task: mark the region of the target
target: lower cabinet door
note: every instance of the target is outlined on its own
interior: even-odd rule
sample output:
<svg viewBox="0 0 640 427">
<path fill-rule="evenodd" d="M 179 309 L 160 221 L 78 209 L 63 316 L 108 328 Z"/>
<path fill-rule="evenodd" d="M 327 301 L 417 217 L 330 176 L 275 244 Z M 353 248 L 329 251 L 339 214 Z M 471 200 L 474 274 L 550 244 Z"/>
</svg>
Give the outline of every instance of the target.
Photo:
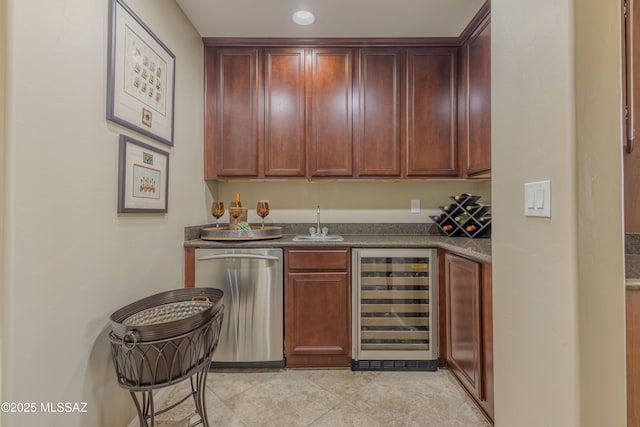
<svg viewBox="0 0 640 427">
<path fill-rule="evenodd" d="M 351 357 L 349 280 L 347 272 L 335 272 L 323 273 L 306 272 L 302 273 L 288 273 L 285 291 L 285 355 L 288 367 L 318 366 L 350 366 Z"/>
<path fill-rule="evenodd" d="M 630 289 L 626 289 L 626 352 L 627 356 L 626 360 L 627 368 L 627 426 L 630 427 L 640 425 L 640 407 L 637 405 L 640 400 L 640 290 Z"/>
<path fill-rule="evenodd" d="M 447 315 L 447 361 L 450 368 L 456 376 L 471 393 L 479 400 L 483 400 L 481 325 L 481 299 L 480 276 L 480 264 L 470 260 L 450 254 L 445 254 L 445 276 Z"/>
</svg>

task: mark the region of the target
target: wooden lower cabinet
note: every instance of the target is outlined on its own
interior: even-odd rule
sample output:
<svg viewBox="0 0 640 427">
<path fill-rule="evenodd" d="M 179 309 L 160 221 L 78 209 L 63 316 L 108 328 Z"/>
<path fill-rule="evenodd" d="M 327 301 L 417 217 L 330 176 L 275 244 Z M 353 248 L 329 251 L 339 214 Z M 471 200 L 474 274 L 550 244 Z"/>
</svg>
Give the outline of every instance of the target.
<svg viewBox="0 0 640 427">
<path fill-rule="evenodd" d="M 636 427 L 640 425 L 640 405 L 637 404 L 640 400 L 640 289 L 626 289 L 626 346 L 627 380 L 627 427 Z"/>
<path fill-rule="evenodd" d="M 444 253 L 445 321 L 446 360 L 447 366 L 488 417 L 493 421 L 494 414 L 492 304 L 491 265 L 479 263 L 451 253 Z"/>
<path fill-rule="evenodd" d="M 285 261 L 286 280 L 285 285 L 285 355 L 287 367 L 349 367 L 351 362 L 351 314 L 349 250 L 286 250 Z"/>
</svg>

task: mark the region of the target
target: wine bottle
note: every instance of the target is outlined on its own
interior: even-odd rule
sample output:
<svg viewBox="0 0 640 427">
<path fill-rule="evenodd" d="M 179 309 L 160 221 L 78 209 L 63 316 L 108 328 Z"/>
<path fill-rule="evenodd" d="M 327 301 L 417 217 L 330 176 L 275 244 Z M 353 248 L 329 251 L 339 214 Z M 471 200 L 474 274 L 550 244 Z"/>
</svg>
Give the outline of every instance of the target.
<svg viewBox="0 0 640 427">
<path fill-rule="evenodd" d="M 464 213 L 460 215 L 454 218 L 454 219 L 458 224 L 462 224 L 466 222 L 468 219 L 468 215 L 465 213 Z"/>
</svg>

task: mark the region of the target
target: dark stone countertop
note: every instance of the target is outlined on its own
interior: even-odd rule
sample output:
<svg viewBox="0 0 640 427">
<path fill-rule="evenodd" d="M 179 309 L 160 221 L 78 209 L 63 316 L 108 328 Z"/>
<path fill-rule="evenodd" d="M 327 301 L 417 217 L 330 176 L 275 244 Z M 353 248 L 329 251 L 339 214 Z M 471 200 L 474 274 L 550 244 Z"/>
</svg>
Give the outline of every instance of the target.
<svg viewBox="0 0 640 427">
<path fill-rule="evenodd" d="M 640 290 L 640 234 L 630 233 L 625 233 L 625 266 L 626 288 L 631 289 Z"/>
<path fill-rule="evenodd" d="M 297 234 L 306 234 L 306 232 L 297 232 L 289 234 L 283 234 L 283 237 L 275 239 L 246 241 L 207 241 L 199 239 L 199 229 L 206 226 L 189 227 L 185 229 L 185 237 L 184 248 L 270 248 L 274 247 L 289 248 L 420 248 L 439 248 L 451 251 L 480 262 L 491 263 L 491 238 L 481 238 L 449 237 L 442 235 L 424 234 L 349 234 L 330 224 L 330 234 L 342 234 L 345 240 L 341 242 L 293 242 L 293 237 Z M 388 232 L 388 230 L 378 227 L 376 231 Z M 287 230 L 283 228 L 283 232 L 292 230 Z M 424 232 L 428 230 L 419 230 Z"/>
<path fill-rule="evenodd" d="M 625 265 L 626 287 L 628 289 L 640 289 L 640 254 L 626 254 L 625 257 Z"/>
</svg>

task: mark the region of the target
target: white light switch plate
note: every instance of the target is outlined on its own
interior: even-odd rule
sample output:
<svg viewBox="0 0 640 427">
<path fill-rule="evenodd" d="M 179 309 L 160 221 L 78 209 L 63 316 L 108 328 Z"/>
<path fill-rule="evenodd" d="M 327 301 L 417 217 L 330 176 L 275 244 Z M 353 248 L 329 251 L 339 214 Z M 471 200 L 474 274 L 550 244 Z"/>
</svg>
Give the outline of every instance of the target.
<svg viewBox="0 0 640 427">
<path fill-rule="evenodd" d="M 524 212 L 525 216 L 536 217 L 551 217 L 551 195 L 550 180 L 544 181 L 525 183 L 524 196 Z"/>
</svg>

